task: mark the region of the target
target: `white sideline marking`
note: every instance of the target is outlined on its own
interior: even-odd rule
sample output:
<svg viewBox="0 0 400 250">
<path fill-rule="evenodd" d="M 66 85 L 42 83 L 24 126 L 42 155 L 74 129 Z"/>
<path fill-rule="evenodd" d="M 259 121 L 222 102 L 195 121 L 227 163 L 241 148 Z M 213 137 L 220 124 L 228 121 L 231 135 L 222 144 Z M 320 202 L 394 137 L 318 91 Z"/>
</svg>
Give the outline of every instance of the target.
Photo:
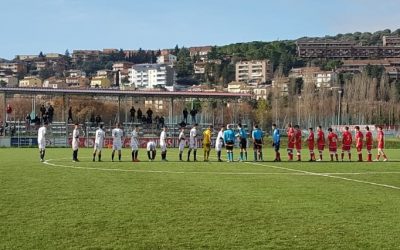
<svg viewBox="0 0 400 250">
<path fill-rule="evenodd" d="M 335 176 L 338 175 L 356 175 L 379 174 L 400 174 L 400 172 L 376 172 L 354 173 L 351 172 L 347 173 L 321 173 L 295 169 L 264 164 L 251 162 L 242 162 L 248 164 L 262 166 L 277 169 L 285 170 L 291 172 L 278 172 L 274 173 L 258 172 L 212 172 L 190 171 L 179 171 L 157 170 L 148 170 L 126 169 L 110 169 L 106 168 L 84 167 L 65 165 L 51 163 L 49 162 L 57 159 L 50 159 L 43 162 L 45 165 L 67 168 L 81 169 L 94 170 L 105 171 L 128 172 L 153 173 L 183 174 L 203 174 L 226 175 L 311 175 L 331 178 L 360 183 L 383 187 L 400 190 L 400 187 L 384 184 L 347 178 L 348 177 Z"/>
<path fill-rule="evenodd" d="M 338 176 L 332 175 L 325 173 L 318 173 L 301 170 L 293 169 L 289 168 L 263 164 L 257 163 L 248 162 L 244 162 L 244 163 L 249 164 L 264 166 L 272 168 L 279 169 L 296 172 L 302 173 L 310 175 L 321 176 L 325 177 L 339 179 L 354 182 L 367 184 L 377 186 L 389 188 L 393 189 L 400 190 L 400 187 L 395 186 L 391 185 L 377 183 L 373 182 L 365 181 Z"/>
</svg>

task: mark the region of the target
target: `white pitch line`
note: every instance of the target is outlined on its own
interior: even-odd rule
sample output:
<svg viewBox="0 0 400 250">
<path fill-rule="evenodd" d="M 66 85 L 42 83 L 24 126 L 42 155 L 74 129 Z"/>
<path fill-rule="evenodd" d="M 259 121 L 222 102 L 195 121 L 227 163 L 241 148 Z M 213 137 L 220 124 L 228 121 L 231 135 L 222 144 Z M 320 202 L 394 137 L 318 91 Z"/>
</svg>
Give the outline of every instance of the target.
<svg viewBox="0 0 400 250">
<path fill-rule="evenodd" d="M 66 168 L 81 169 L 93 170 L 104 171 L 128 172 L 151 173 L 157 173 L 180 174 L 203 174 L 226 175 L 309 175 L 304 173 L 282 172 L 269 173 L 267 172 L 209 172 L 203 171 L 205 172 L 199 171 L 179 171 L 157 170 L 149 170 L 127 169 L 112 169 L 106 168 L 84 167 L 74 166 L 68 165 L 64 165 L 51 163 L 49 162 L 55 159 L 50 159 L 43 162 L 43 163 L 47 165 Z"/>
<path fill-rule="evenodd" d="M 377 186 L 389 188 L 393 189 L 400 190 L 400 187 L 395 186 L 391 185 L 377 183 L 373 182 L 365 181 L 338 176 L 326 174 L 327 173 L 318 173 L 301 170 L 294 169 L 283 167 L 276 166 L 263 164 L 257 163 L 247 162 L 245 162 L 243 163 L 255 165 L 264 166 L 272 168 L 290 171 L 302 173 L 310 175 L 320 176 L 325 177 L 339 179 L 354 182 L 367 184 Z"/>
<path fill-rule="evenodd" d="M 262 166 L 289 171 L 292 173 L 283 173 L 247 172 L 215 172 L 185 171 L 179 171 L 157 170 L 147 170 L 125 169 L 109 169 L 105 168 L 83 167 L 50 163 L 53 159 L 49 159 L 42 163 L 47 165 L 68 168 L 81 169 L 94 170 L 105 171 L 128 172 L 154 173 L 182 174 L 203 174 L 226 175 L 311 175 L 339 179 L 354 182 L 367 184 L 377 186 L 400 190 L 400 187 L 384 184 L 347 178 L 346 177 L 336 176 L 337 175 L 353 174 L 351 175 L 359 174 L 363 174 L 365 173 L 320 173 L 307 171 L 288 168 L 258 163 L 250 162 L 244 162 L 242 163 Z M 370 173 L 378 174 L 385 173 L 394 173 L 398 174 L 399 172 L 366 172 L 365 174 Z"/>
</svg>

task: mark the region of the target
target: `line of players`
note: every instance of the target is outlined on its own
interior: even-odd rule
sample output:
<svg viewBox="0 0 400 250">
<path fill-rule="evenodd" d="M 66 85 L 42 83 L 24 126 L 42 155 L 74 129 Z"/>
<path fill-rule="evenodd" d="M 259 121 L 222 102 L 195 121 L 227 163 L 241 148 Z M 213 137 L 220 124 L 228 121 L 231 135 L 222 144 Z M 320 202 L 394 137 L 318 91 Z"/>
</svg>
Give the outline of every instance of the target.
<svg viewBox="0 0 400 250">
<path fill-rule="evenodd" d="M 215 147 L 218 161 L 222 162 L 221 153 L 224 145 L 227 153 L 227 161 L 230 162 L 234 161 L 233 150 L 236 140 L 239 140 L 240 152 L 239 161 L 247 161 L 247 147 L 248 133 L 239 123 L 235 133 L 232 125 L 227 125 L 227 128 L 221 127 L 216 138 Z M 310 155 L 310 161 L 322 161 L 325 147 L 325 135 L 320 125 L 317 129 L 317 138 L 315 139 L 313 128 L 308 129 L 309 133 L 305 141 L 307 143 Z M 294 161 L 294 151 L 296 149 L 297 161 L 301 161 L 302 137 L 302 132 L 298 125 L 293 126 L 289 123 L 286 131 L 288 136 L 287 151 L 289 161 Z M 372 149 L 373 141 L 372 134 L 368 126 L 365 127 L 365 144 L 364 141 L 364 135 L 360 130 L 360 126 L 355 126 L 355 145 L 358 156 L 358 161 L 363 161 L 362 155 L 362 151 L 364 144 L 367 150 L 367 161 L 372 161 Z M 259 127 L 255 125 L 251 134 L 253 141 L 254 157 L 254 161 L 263 161 L 263 155 L 262 151 L 263 141 L 263 133 Z M 118 160 L 121 161 L 123 142 L 123 132 L 118 122 L 112 132 L 113 142 L 111 160 L 114 161 L 116 151 L 118 154 Z M 338 152 L 338 135 L 329 127 L 327 139 L 330 157 L 330 161 L 339 161 Z M 105 135 L 102 124 L 95 132 L 95 141 L 93 155 L 93 162 L 98 156 L 98 161 L 101 161 L 102 154 L 101 154 L 104 143 Z M 342 134 L 342 145 L 341 160 L 343 161 L 346 152 L 351 162 L 351 149 L 353 142 L 353 136 L 346 125 Z M 189 133 L 189 149 L 187 155 L 187 161 L 191 160 L 191 154 L 193 151 L 193 161 L 197 161 L 197 138 L 199 134 L 197 130 L 197 124 L 194 124 Z M 137 125 L 131 133 L 131 156 L 133 162 L 139 162 L 138 158 L 139 144 L 139 128 Z M 203 137 L 202 141 L 204 156 L 204 161 L 209 161 L 211 146 L 212 127 L 210 125 L 203 133 Z M 272 145 L 275 151 L 275 157 L 274 161 L 281 161 L 280 152 L 280 133 L 275 123 L 271 126 L 273 131 L 272 137 L 273 141 Z M 45 139 L 48 124 L 46 123 L 38 130 L 38 142 L 41 161 L 44 161 L 46 140 Z M 79 124 L 75 124 L 72 136 L 73 161 L 78 163 L 79 135 Z M 167 128 L 165 127 L 161 130 L 159 143 L 161 151 L 161 161 L 167 161 Z M 382 156 L 384 161 L 388 161 L 384 151 L 384 134 L 381 127 L 377 126 L 378 132 L 377 138 L 378 144 L 378 152 L 375 162 Z M 179 160 L 183 162 L 183 153 L 186 145 L 185 128 L 181 128 L 179 136 Z M 156 156 L 156 144 L 154 140 L 150 140 L 147 144 L 147 156 L 149 161 L 154 161 Z M 320 158 L 316 159 L 314 151 L 316 143 Z"/>
<path fill-rule="evenodd" d="M 308 128 L 309 134 L 305 141 L 307 143 L 310 154 L 310 161 L 322 161 L 323 153 L 325 146 L 325 135 L 321 126 L 318 125 L 316 143 L 315 143 L 315 137 L 313 128 Z M 362 151 L 365 145 L 367 152 L 367 161 L 372 161 L 372 155 L 373 139 L 372 134 L 368 126 L 365 127 L 366 132 L 364 136 L 359 126 L 354 126 L 355 134 L 354 138 L 355 140 L 354 144 L 358 155 L 358 161 L 363 161 Z M 293 161 L 294 149 L 296 149 L 297 161 L 301 161 L 302 136 L 301 131 L 298 125 L 295 125 L 294 128 L 289 124 L 287 128 L 288 142 L 288 157 L 289 161 Z M 349 161 L 351 161 L 351 150 L 353 143 L 353 137 L 347 125 L 342 132 L 341 149 L 341 161 L 343 161 L 346 153 L 347 153 Z M 338 152 L 338 142 L 339 144 L 338 135 L 329 127 L 327 139 L 330 157 L 330 161 L 334 161 L 334 156 L 336 161 L 339 161 Z M 378 154 L 377 155 L 375 161 L 379 161 L 380 157 L 383 156 L 383 161 L 387 161 L 387 157 L 384 151 L 384 133 L 381 126 L 378 126 L 377 141 Z M 319 154 L 319 158 L 316 159 L 314 151 L 315 145 L 316 144 Z"/>
</svg>

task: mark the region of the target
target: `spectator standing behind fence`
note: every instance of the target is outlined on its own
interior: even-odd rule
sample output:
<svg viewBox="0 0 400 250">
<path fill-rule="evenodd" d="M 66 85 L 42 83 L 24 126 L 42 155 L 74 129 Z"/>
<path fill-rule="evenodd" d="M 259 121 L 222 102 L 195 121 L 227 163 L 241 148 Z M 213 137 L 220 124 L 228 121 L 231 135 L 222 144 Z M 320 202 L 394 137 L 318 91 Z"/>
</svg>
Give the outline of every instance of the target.
<svg viewBox="0 0 400 250">
<path fill-rule="evenodd" d="M 95 118 L 96 126 L 100 126 L 99 125 L 102 121 L 102 120 L 101 116 L 97 114 Z"/>
<path fill-rule="evenodd" d="M 54 114 L 54 109 L 52 105 L 50 104 L 48 108 L 47 107 L 48 118 L 48 122 L 51 123 L 52 123 Z"/>
<path fill-rule="evenodd" d="M 187 122 L 188 112 L 187 108 L 184 108 L 183 113 L 183 120 L 186 124 Z"/>
<path fill-rule="evenodd" d="M 66 121 L 71 122 L 73 121 L 72 114 L 72 107 L 69 107 L 68 114 L 68 120 Z"/>
<path fill-rule="evenodd" d="M 147 119 L 150 124 L 152 120 L 153 110 L 152 112 L 151 108 L 149 108 L 146 113 L 147 115 Z"/>
<path fill-rule="evenodd" d="M 196 118 L 197 110 L 193 108 L 190 112 L 190 114 L 192 118 L 192 123 L 196 123 Z"/>
<path fill-rule="evenodd" d="M 6 111 L 6 121 L 5 119 L 6 123 L 8 119 L 9 121 L 13 110 L 10 104 L 7 104 Z"/>
<path fill-rule="evenodd" d="M 43 103 L 40 108 L 41 116 L 42 120 L 44 115 L 45 115 L 46 111 L 46 108 Z"/>
<path fill-rule="evenodd" d="M 140 108 L 137 110 L 137 118 L 138 122 L 141 122 L 142 120 L 142 112 Z"/>
<path fill-rule="evenodd" d="M 130 110 L 131 122 L 134 122 L 135 118 L 136 111 L 133 105 Z"/>
</svg>

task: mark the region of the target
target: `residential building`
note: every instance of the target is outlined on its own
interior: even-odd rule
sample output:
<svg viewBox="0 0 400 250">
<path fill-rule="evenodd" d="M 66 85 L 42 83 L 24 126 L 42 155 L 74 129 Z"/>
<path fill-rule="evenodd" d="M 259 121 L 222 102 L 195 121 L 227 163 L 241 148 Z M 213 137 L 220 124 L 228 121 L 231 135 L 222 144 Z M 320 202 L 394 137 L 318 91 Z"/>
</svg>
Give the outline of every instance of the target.
<svg viewBox="0 0 400 250">
<path fill-rule="evenodd" d="M 105 75 L 101 75 L 103 76 L 98 76 L 92 77 L 91 81 L 90 82 L 90 87 L 93 88 L 110 88 L 111 86 L 111 80 Z"/>
<path fill-rule="evenodd" d="M 110 48 L 106 48 L 104 49 L 103 49 L 102 53 L 108 55 L 115 53 L 118 53 L 119 51 L 118 49 Z"/>
<path fill-rule="evenodd" d="M 0 69 L 3 70 L 12 72 L 14 74 L 25 73 L 27 72 L 27 68 L 25 63 L 23 62 L 2 62 L 4 63 L 0 63 Z"/>
<path fill-rule="evenodd" d="M 129 70 L 134 64 L 130 62 L 115 62 L 112 67 L 114 72 L 120 72 L 122 76 L 127 76 L 129 74 Z"/>
<path fill-rule="evenodd" d="M 58 78 L 53 76 L 43 81 L 43 87 L 48 88 L 52 88 L 56 89 L 65 88 L 68 86 L 65 78 Z"/>
<path fill-rule="evenodd" d="M 381 59 L 373 60 L 370 59 L 366 60 L 344 60 L 342 61 L 343 63 L 338 70 L 338 71 L 343 72 L 348 72 L 355 73 L 362 72 L 367 65 L 377 66 L 390 67 L 399 67 L 400 65 L 400 59 Z"/>
<path fill-rule="evenodd" d="M 304 83 L 307 84 L 314 84 L 315 86 L 319 88 L 324 87 L 331 87 L 336 82 L 337 78 L 337 73 L 333 71 L 324 71 L 319 69 L 321 68 L 317 67 L 304 67 L 300 68 L 293 68 L 289 73 L 289 78 L 302 78 Z"/>
<path fill-rule="evenodd" d="M 90 86 L 90 81 L 87 77 L 83 76 L 69 76 L 67 77 L 66 78 L 66 83 L 69 88 L 86 88 Z"/>
<path fill-rule="evenodd" d="M 194 64 L 194 73 L 197 74 L 205 74 L 205 69 L 207 64 L 219 64 L 219 66 L 222 62 L 222 61 L 218 59 L 219 60 L 211 60 L 199 61 L 195 63 Z M 214 73 L 212 72 L 208 72 L 212 75 Z"/>
<path fill-rule="evenodd" d="M 86 77 L 86 73 L 83 71 L 76 69 L 71 69 L 69 70 L 64 72 L 64 75 L 68 77 Z"/>
<path fill-rule="evenodd" d="M 26 60 L 30 61 L 34 59 L 38 58 L 38 55 L 16 55 L 15 59 L 17 60 L 26 61 Z"/>
<path fill-rule="evenodd" d="M 129 72 L 129 82 L 135 86 L 141 88 L 151 88 L 169 86 L 173 85 L 175 83 L 176 75 L 175 70 L 171 66 L 164 64 L 139 64 L 133 65 Z"/>
<path fill-rule="evenodd" d="M 288 91 L 289 89 L 288 87 L 290 82 L 290 78 L 288 77 L 277 77 L 272 80 L 272 87 L 273 89 L 277 89 L 277 92 L 279 92 L 281 96 L 285 96 L 288 95 Z"/>
<path fill-rule="evenodd" d="M 19 87 L 42 87 L 42 81 L 39 77 L 33 76 L 28 76 L 19 81 Z"/>
<path fill-rule="evenodd" d="M 400 67 L 396 67 L 388 66 L 390 67 L 385 67 L 385 71 L 391 80 L 392 79 L 399 80 L 400 78 Z"/>
<path fill-rule="evenodd" d="M 177 59 L 177 57 L 176 56 L 171 54 L 166 54 L 168 55 L 161 55 L 157 57 L 157 63 L 160 64 L 170 64 L 174 65 L 176 63 Z"/>
<path fill-rule="evenodd" d="M 207 58 L 208 53 L 211 52 L 212 46 L 202 46 L 198 47 L 190 47 L 189 50 L 190 56 L 193 57 L 197 55 L 198 56 L 199 56 L 202 61 L 206 60 Z"/>
<path fill-rule="evenodd" d="M 36 70 L 40 71 L 48 68 L 49 66 L 49 62 L 47 61 L 35 61 L 34 64 L 36 66 Z"/>
<path fill-rule="evenodd" d="M 300 40 L 296 42 L 297 46 L 297 52 L 299 57 L 306 58 L 317 58 L 340 59 L 352 59 L 391 58 L 400 58 L 400 46 L 396 45 L 392 45 L 392 43 L 384 42 L 387 46 L 365 46 L 359 45 L 353 42 L 342 41 L 322 40 Z"/>
<path fill-rule="evenodd" d="M 254 99 L 258 100 L 262 99 L 267 100 L 268 96 L 269 92 L 270 93 L 272 85 L 270 84 L 266 85 L 259 85 L 253 88 L 253 93 Z"/>
<path fill-rule="evenodd" d="M 394 46 L 399 47 L 400 45 L 400 37 L 398 36 L 383 36 L 382 38 L 383 46 Z"/>
<path fill-rule="evenodd" d="M 245 83 L 241 82 L 232 82 L 228 84 L 227 92 L 232 93 L 251 93 L 253 88 Z"/>
<path fill-rule="evenodd" d="M 272 65 L 269 60 L 254 60 L 252 61 L 241 61 L 236 63 L 236 82 L 241 82 L 257 84 L 264 83 L 272 79 L 273 72 Z"/>
<path fill-rule="evenodd" d="M 18 79 L 14 76 L 4 76 L 6 75 L 2 76 L 1 74 L 0 79 L 0 81 L 4 81 L 6 83 L 6 87 L 18 87 Z"/>
<path fill-rule="evenodd" d="M 100 60 L 101 51 L 97 50 L 74 50 L 72 54 L 72 63 L 89 62 L 95 62 Z"/>
</svg>

